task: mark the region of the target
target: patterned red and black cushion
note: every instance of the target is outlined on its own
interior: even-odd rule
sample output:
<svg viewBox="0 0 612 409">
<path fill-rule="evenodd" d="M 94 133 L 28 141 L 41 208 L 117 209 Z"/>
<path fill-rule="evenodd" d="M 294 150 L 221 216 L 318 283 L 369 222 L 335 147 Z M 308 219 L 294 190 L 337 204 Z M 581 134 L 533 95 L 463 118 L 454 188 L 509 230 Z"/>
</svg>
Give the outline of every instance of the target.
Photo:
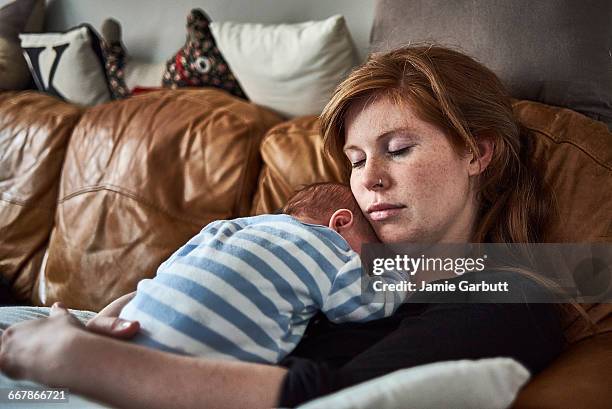
<svg viewBox="0 0 612 409">
<path fill-rule="evenodd" d="M 217 46 L 209 26 L 211 21 L 209 17 L 200 9 L 193 9 L 187 18 L 187 37 L 185 45 L 172 57 L 168 60 L 162 82 L 163 86 L 171 88 L 186 87 L 199 87 L 210 86 L 222 89 L 240 98 L 248 99 Z"/>
</svg>

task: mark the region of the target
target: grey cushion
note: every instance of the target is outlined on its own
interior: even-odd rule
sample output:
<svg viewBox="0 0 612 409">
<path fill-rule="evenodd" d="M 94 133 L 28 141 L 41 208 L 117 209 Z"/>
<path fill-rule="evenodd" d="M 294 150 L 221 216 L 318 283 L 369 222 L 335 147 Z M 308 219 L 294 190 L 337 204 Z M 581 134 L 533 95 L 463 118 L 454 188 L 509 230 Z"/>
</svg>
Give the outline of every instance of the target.
<svg viewBox="0 0 612 409">
<path fill-rule="evenodd" d="M 4 89 L 8 90 L 25 88 L 29 85 L 31 78 L 26 62 L 22 54 L 19 42 L 18 34 L 25 31 L 32 32 L 39 32 L 43 27 L 45 0 L 5 0 L 0 2 L 0 90 Z"/>
<path fill-rule="evenodd" d="M 372 51 L 388 50 L 411 42 L 435 42 L 460 49 L 492 69 L 502 80 L 515 98 L 532 100 L 551 105 L 564 106 L 605 122 L 612 128 L 612 37 L 612 0 L 577 1 L 573 0 L 454 0 L 378 0 L 371 35 Z"/>
</svg>

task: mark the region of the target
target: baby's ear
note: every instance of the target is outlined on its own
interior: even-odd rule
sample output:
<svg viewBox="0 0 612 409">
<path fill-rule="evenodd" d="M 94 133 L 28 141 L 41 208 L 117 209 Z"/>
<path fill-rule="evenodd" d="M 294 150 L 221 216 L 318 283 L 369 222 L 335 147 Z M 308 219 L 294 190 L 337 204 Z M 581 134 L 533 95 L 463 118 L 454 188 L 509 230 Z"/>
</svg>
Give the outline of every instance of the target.
<svg viewBox="0 0 612 409">
<path fill-rule="evenodd" d="M 353 226 L 354 220 L 353 213 L 348 209 L 337 209 L 333 214 L 330 219 L 329 223 L 329 227 L 339 233 L 347 229 L 349 229 Z"/>
</svg>

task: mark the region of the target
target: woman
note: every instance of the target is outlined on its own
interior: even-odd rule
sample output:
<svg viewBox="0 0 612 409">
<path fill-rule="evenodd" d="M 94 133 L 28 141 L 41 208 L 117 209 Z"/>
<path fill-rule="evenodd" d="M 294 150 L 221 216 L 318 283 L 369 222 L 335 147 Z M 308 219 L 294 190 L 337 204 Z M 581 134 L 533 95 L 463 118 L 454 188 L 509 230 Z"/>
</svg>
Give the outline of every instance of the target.
<svg viewBox="0 0 612 409">
<path fill-rule="evenodd" d="M 546 197 L 534 171 L 526 166 L 527 147 L 521 128 L 513 116 L 509 98 L 495 74 L 465 55 L 440 47 L 408 47 L 372 57 L 341 84 L 321 116 L 322 133 L 329 153 L 348 160 L 351 190 L 382 242 L 408 241 L 431 243 L 456 242 L 537 242 L 545 221 Z M 299 347 L 278 366 L 220 361 L 174 355 L 118 341 L 137 332 L 137 323 L 120 322 L 114 318 L 127 297 L 116 301 L 88 325 L 92 331 L 86 331 L 61 307 L 52 308 L 51 318 L 14 325 L 3 335 L 0 368 L 9 375 L 57 385 L 121 407 L 258 407 L 291 406 L 401 368 L 443 360 L 505 356 L 514 357 L 534 373 L 545 367 L 562 349 L 562 335 L 556 306 L 543 304 L 445 303 L 404 304 L 393 317 L 365 324 L 333 325 L 321 318 L 313 320 Z"/>
</svg>

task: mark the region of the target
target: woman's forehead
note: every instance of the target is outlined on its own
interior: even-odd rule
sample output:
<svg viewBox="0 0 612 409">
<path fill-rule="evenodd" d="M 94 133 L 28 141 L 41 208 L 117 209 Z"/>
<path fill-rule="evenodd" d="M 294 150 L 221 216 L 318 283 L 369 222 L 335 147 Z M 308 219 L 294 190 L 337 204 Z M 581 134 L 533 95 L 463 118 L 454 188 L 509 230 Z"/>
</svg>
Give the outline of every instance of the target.
<svg viewBox="0 0 612 409">
<path fill-rule="evenodd" d="M 342 150 L 347 151 L 354 149 L 359 149 L 360 146 L 376 143 L 385 143 L 391 139 L 398 137 L 403 141 L 416 141 L 420 140 L 420 135 L 411 128 L 399 127 L 395 128 L 391 128 L 380 133 L 374 132 L 364 137 L 354 137 L 349 140 L 347 139 Z"/>
<path fill-rule="evenodd" d="M 387 97 L 381 97 L 373 99 L 365 100 L 354 103 L 347 111 L 344 124 L 345 134 L 345 149 L 358 144 L 374 142 L 382 138 L 392 137 L 398 135 L 409 137 L 417 137 L 434 126 L 429 124 L 418 118 L 409 104 L 396 102 Z"/>
</svg>

